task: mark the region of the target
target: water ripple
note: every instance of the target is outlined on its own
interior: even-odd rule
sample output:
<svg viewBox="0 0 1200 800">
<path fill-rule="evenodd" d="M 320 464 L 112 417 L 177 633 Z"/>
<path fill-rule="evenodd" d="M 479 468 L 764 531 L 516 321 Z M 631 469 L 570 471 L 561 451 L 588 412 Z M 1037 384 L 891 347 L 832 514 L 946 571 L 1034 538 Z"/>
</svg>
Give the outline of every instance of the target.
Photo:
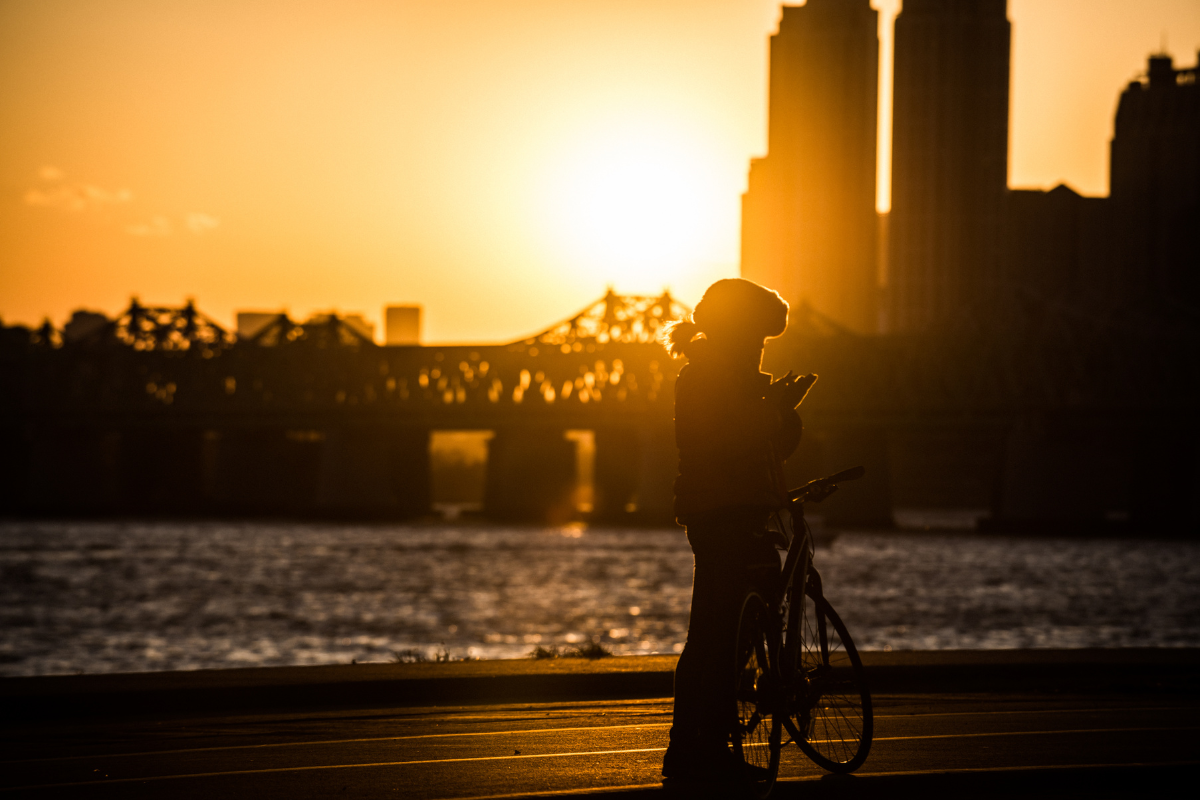
<svg viewBox="0 0 1200 800">
<path fill-rule="evenodd" d="M 607 529 L 255 523 L 144 523 L 0 522 L 0 676 L 360 662 L 416 657 L 519 657 L 540 646 L 600 641 L 618 653 L 678 652 L 685 638 L 691 581 L 691 555 L 681 531 Z M 844 533 L 817 555 L 828 594 L 864 649 L 1176 646 L 1200 646 L 1200 545 L 1184 542 L 1092 541 L 890 533 Z"/>
</svg>

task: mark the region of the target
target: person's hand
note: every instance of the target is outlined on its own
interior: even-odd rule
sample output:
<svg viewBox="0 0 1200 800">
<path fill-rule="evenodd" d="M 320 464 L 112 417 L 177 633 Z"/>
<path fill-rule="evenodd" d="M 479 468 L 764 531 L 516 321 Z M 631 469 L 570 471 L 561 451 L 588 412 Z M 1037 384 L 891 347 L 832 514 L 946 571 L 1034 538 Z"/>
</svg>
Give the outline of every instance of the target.
<svg viewBox="0 0 1200 800">
<path fill-rule="evenodd" d="M 786 375 L 771 384 L 768 398 L 774 400 L 782 410 L 791 410 L 796 408 L 803 400 L 812 386 L 816 381 L 818 376 L 814 374 L 794 376 L 790 370 Z"/>
<path fill-rule="evenodd" d="M 786 401 L 786 394 L 794 379 L 793 374 L 790 370 L 787 374 L 780 378 L 775 380 L 770 384 L 765 393 L 765 399 L 773 405 L 783 409 Z"/>
</svg>

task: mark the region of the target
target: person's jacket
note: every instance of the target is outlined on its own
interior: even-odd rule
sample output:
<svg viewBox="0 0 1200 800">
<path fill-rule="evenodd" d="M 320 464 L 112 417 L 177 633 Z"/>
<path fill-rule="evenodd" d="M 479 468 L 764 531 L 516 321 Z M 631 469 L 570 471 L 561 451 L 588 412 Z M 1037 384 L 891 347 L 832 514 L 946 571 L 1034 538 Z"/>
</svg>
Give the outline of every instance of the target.
<svg viewBox="0 0 1200 800">
<path fill-rule="evenodd" d="M 780 507 L 785 500 L 781 483 L 781 462 L 793 453 L 801 438 L 802 424 L 795 410 L 783 411 L 764 397 L 773 376 L 759 371 L 753 364 L 733 365 L 718 353 L 702 346 L 680 371 L 675 386 L 675 432 L 679 455 L 679 472 L 675 484 L 675 516 L 685 526 L 693 515 L 738 506 Z"/>
</svg>

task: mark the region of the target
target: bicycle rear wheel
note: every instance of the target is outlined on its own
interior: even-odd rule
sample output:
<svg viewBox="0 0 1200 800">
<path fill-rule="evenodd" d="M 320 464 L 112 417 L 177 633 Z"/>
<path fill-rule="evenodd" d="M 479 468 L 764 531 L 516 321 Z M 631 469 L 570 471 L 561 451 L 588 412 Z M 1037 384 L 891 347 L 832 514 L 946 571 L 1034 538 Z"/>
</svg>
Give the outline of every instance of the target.
<svg viewBox="0 0 1200 800">
<path fill-rule="evenodd" d="M 791 715 L 797 744 L 816 764 L 834 773 L 849 773 L 861 766 L 869 752 L 873 735 L 873 711 L 860 657 L 841 619 L 823 596 L 806 593 L 804 612 L 802 616 L 796 702 Z"/>
<path fill-rule="evenodd" d="M 737 723 L 732 739 L 734 753 L 742 761 L 744 774 L 754 798 L 766 798 L 775 784 L 779 766 L 782 721 L 780 717 L 773 660 L 780 649 L 771 641 L 778 636 L 771 626 L 773 616 L 764 598 L 756 592 L 749 592 L 744 598 L 738 622 L 735 669 L 735 694 L 737 709 Z"/>
</svg>

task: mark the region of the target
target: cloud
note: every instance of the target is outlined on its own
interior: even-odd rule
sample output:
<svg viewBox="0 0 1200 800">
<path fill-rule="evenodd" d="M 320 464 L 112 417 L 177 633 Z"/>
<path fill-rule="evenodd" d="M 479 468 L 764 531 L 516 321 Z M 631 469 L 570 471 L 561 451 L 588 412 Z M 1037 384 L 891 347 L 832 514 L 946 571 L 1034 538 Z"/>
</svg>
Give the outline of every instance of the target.
<svg viewBox="0 0 1200 800">
<path fill-rule="evenodd" d="M 129 189 L 120 189 L 112 191 L 90 184 L 69 184 L 63 185 L 31 189 L 26 192 L 24 199 L 27 205 L 46 207 L 73 213 L 82 212 L 130 202 L 133 196 Z"/>
<path fill-rule="evenodd" d="M 25 204 L 56 209 L 61 211 L 75 213 L 128 203 L 132 201 L 133 195 L 129 189 L 108 190 L 95 185 L 83 183 L 64 183 L 65 173 L 60 169 L 52 165 L 44 165 L 38 171 L 38 177 L 44 185 L 29 189 L 24 196 Z"/>
<path fill-rule="evenodd" d="M 126 227 L 126 232 L 134 236 L 147 237 L 162 237 L 171 235 L 173 231 L 173 227 L 169 219 L 164 216 L 155 216 L 150 221 L 131 224 Z"/>
<path fill-rule="evenodd" d="M 93 212 L 131 203 L 134 195 L 129 189 L 108 190 L 92 184 L 65 182 L 65 172 L 54 165 L 44 165 L 36 172 L 41 184 L 24 193 L 24 201 L 27 205 L 53 209 L 70 213 Z M 164 237 L 172 235 L 177 228 L 201 236 L 220 226 L 220 218 L 204 212 L 193 211 L 183 215 L 176 223 L 166 215 L 156 215 L 147 220 L 125 224 L 124 229 L 127 234 L 140 237 Z M 117 222 L 120 218 L 106 213 L 92 218 L 104 224 Z"/>
<path fill-rule="evenodd" d="M 192 234 L 200 235 L 212 230 L 219 226 L 220 221 L 217 217 L 201 212 L 190 212 L 185 216 L 184 225 Z"/>
<path fill-rule="evenodd" d="M 175 232 L 176 226 L 167 216 L 157 215 L 149 220 L 128 225 L 124 228 L 128 234 L 141 237 L 163 237 L 171 235 Z M 201 212 L 190 212 L 183 217 L 182 228 L 195 235 L 203 235 L 219 226 L 220 221 L 217 217 Z"/>
</svg>

